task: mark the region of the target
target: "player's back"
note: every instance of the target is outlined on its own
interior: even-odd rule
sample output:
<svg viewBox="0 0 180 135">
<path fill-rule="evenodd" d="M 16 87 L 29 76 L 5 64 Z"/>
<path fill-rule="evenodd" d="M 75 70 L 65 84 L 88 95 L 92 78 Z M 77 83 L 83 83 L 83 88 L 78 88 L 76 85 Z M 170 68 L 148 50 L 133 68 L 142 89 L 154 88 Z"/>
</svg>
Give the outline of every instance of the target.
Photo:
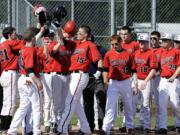
<svg viewBox="0 0 180 135">
<path fill-rule="evenodd" d="M 11 42 L 9 41 L 5 41 L 0 47 L 0 58 L 1 66 L 2 70 L 17 70 L 18 68 L 18 56 L 17 56 L 15 51 L 14 53 L 10 45 Z"/>
</svg>

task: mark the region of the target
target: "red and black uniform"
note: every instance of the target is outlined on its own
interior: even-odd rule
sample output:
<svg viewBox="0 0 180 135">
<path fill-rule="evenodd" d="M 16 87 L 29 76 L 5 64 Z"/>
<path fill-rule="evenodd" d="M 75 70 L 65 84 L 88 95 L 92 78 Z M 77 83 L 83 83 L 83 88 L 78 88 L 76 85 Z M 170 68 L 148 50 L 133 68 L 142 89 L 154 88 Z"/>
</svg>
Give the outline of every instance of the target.
<svg viewBox="0 0 180 135">
<path fill-rule="evenodd" d="M 76 45 L 72 53 L 71 58 L 71 62 L 70 71 L 74 71 L 78 70 L 82 71 L 87 72 L 89 64 L 92 62 L 90 61 L 96 62 L 101 59 L 101 56 L 95 44 L 89 41 L 88 41 L 81 43 L 80 41 L 76 41 Z"/>
<path fill-rule="evenodd" d="M 137 50 L 139 50 L 139 45 L 136 41 L 132 41 L 128 43 L 124 43 L 122 42 L 121 44 L 123 49 L 127 50 L 128 52 L 133 53 Z"/>
<path fill-rule="evenodd" d="M 24 47 L 21 51 L 22 67 L 20 72 L 25 75 L 28 76 L 29 72 L 35 73 L 34 74 L 38 77 L 40 77 L 40 73 L 41 69 L 40 64 L 40 56 L 38 56 L 39 52 L 38 53 L 39 49 L 38 47 Z"/>
<path fill-rule="evenodd" d="M 169 78 L 174 74 L 176 70 L 180 65 L 180 51 L 178 49 L 174 48 L 171 48 L 167 50 L 164 49 L 160 57 L 161 71 L 162 69 L 161 76 L 162 77 Z"/>
<path fill-rule="evenodd" d="M 158 65 L 155 53 L 152 50 L 148 49 L 144 51 L 140 50 L 136 51 L 134 55 L 135 59 L 136 68 L 137 74 L 138 79 L 143 80 L 145 80 L 148 75 L 152 69 L 157 69 L 158 67 Z"/>
<path fill-rule="evenodd" d="M 20 40 L 7 40 L 1 44 L 0 47 L 0 57 L 1 67 L 2 71 L 7 70 L 18 70 L 18 54 L 20 49 L 24 46 L 24 42 Z"/>
<path fill-rule="evenodd" d="M 104 60 L 104 67 L 109 69 L 108 75 L 109 79 L 120 80 L 124 80 L 131 77 L 132 75 L 132 70 L 136 69 L 135 68 L 135 64 L 131 54 L 127 51 L 123 49 L 121 52 L 118 52 L 114 49 L 112 49 L 106 53 Z"/>
</svg>

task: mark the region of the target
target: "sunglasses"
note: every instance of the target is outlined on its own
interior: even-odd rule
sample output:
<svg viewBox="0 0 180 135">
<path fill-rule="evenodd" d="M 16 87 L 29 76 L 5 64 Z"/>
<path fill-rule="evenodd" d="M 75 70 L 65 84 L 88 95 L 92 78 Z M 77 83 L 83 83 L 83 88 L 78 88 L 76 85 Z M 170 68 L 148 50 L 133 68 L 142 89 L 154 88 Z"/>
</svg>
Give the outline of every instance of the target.
<svg viewBox="0 0 180 135">
<path fill-rule="evenodd" d="M 152 37 L 149 39 L 153 40 L 157 40 L 157 38 L 156 37 Z"/>
<path fill-rule="evenodd" d="M 174 43 L 178 43 L 179 45 L 180 41 L 174 41 Z"/>
<path fill-rule="evenodd" d="M 111 44 L 112 46 L 116 45 L 120 45 L 118 43 L 115 43 Z"/>
</svg>

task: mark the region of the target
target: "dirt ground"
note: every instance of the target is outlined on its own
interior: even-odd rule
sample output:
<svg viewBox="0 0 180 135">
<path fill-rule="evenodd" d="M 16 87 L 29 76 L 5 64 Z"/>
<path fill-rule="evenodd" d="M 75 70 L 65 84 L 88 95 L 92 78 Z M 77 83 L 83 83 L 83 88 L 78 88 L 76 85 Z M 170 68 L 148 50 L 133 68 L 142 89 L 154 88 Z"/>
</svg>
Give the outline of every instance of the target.
<svg viewBox="0 0 180 135">
<path fill-rule="evenodd" d="M 116 128 L 111 131 L 111 135 L 129 135 L 126 133 L 120 133 L 118 129 Z M 152 133 L 143 133 L 142 131 L 138 131 L 136 130 L 134 135 L 147 135 L 145 134 L 150 135 L 156 135 L 154 131 L 152 129 Z M 173 127 L 169 127 L 168 135 L 178 135 L 174 130 L 173 132 L 174 128 Z M 76 134 L 78 131 L 77 127 L 73 127 L 71 133 L 70 131 L 69 135 L 76 135 Z M 22 131 L 20 127 L 18 130 L 18 134 L 16 135 L 22 135 Z M 94 131 L 96 132 L 92 133 L 92 135 L 99 135 L 99 131 Z M 51 134 L 47 134 L 50 135 L 56 135 L 52 133 L 49 133 Z M 42 133 L 42 135 L 48 135 L 43 133 Z M 42 131 L 44 131 L 43 128 L 42 126 Z M 2 134 L 5 135 L 7 134 Z"/>
</svg>

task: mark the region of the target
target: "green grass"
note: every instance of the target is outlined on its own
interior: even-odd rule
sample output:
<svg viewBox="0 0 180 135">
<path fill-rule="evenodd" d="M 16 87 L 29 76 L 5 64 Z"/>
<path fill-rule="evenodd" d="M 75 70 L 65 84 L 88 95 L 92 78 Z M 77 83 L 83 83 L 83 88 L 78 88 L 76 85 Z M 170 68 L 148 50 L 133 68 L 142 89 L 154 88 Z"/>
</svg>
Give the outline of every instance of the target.
<svg viewBox="0 0 180 135">
<path fill-rule="evenodd" d="M 113 126 L 117 127 L 121 127 L 122 123 L 122 117 L 119 116 L 116 118 L 115 125 Z M 77 126 L 77 122 L 78 120 L 76 114 L 75 116 L 74 114 L 71 120 L 71 124 L 75 126 L 76 124 Z M 168 118 L 168 126 L 173 126 L 174 124 L 174 117 L 170 116 Z M 154 128 L 155 124 L 155 117 L 152 117 L 151 120 L 151 127 Z M 135 120 L 135 126 L 138 126 L 138 117 L 136 117 Z"/>
</svg>

